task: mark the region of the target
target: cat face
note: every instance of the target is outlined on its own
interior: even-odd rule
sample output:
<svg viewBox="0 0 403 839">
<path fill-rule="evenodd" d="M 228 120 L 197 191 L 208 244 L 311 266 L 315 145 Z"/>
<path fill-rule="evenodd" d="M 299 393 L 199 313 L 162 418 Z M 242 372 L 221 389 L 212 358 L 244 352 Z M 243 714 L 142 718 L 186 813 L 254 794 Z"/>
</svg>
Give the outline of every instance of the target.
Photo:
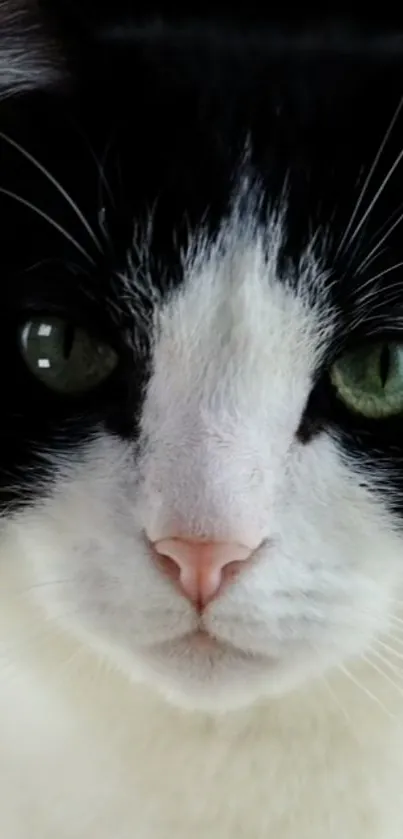
<svg viewBox="0 0 403 839">
<path fill-rule="evenodd" d="M 402 496 L 403 482 L 401 338 L 400 145 L 399 74 L 403 57 L 392 40 L 342 41 L 326 47 L 254 31 L 247 34 L 206 25 L 184 29 L 108 25 L 77 36 L 74 52 L 61 23 L 46 16 L 37 23 L 35 42 L 9 14 L 1 102 L 1 321 L 2 407 L 0 425 L 0 567 L 19 576 L 22 590 L 50 621 L 124 669 L 131 679 L 149 682 L 171 700 L 195 708 L 231 708 L 283 692 L 367 653 L 396 618 L 403 574 Z M 193 559 L 183 565 L 157 549 L 161 541 L 177 539 L 229 547 L 228 561 L 220 564 L 213 597 L 190 598 L 185 574 L 198 581 Z M 11 77 L 10 51 L 18 58 L 19 90 Z M 246 546 L 248 555 L 237 561 L 235 546 Z"/>
</svg>

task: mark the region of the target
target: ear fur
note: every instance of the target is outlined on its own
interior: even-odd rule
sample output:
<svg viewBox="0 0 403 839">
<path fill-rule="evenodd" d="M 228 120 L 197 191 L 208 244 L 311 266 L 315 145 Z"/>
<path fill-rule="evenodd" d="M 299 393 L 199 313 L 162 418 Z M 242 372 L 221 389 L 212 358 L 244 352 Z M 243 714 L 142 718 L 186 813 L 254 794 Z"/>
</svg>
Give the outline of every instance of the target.
<svg viewBox="0 0 403 839">
<path fill-rule="evenodd" d="M 43 22 L 38 3 L 34 0 L 0 0 L 0 100 L 21 91 L 55 84 L 60 78 L 63 72 L 61 55 L 59 55 L 55 39 Z"/>
</svg>

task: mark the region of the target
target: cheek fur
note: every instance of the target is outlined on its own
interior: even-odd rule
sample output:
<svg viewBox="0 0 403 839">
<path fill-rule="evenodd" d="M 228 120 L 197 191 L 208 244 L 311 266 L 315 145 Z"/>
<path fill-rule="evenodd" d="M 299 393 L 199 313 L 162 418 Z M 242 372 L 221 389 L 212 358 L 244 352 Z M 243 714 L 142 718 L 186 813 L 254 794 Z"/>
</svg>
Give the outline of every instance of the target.
<svg viewBox="0 0 403 839">
<path fill-rule="evenodd" d="M 188 649 L 182 639 L 198 627 L 197 615 L 155 565 L 145 543 L 141 523 L 141 510 L 148 505 L 144 484 L 132 485 L 132 452 L 120 442 L 102 436 L 81 457 L 79 466 L 63 469 L 50 499 L 19 515 L 8 526 L 8 565 L 17 559 L 30 598 L 55 624 L 84 640 L 120 664 L 137 679 L 155 682 L 159 688 L 184 695 L 208 691 L 228 697 L 248 675 L 248 702 L 251 695 L 284 690 L 292 684 L 361 654 L 388 628 L 401 575 L 401 541 L 380 501 L 360 486 L 356 475 L 342 464 L 336 444 L 325 436 L 306 448 L 295 464 L 290 463 L 283 497 L 267 500 L 267 526 L 273 534 L 272 542 L 205 613 L 205 627 L 225 643 L 249 656 L 249 661 L 230 656 L 216 661 L 207 681 L 206 662 Z"/>
</svg>

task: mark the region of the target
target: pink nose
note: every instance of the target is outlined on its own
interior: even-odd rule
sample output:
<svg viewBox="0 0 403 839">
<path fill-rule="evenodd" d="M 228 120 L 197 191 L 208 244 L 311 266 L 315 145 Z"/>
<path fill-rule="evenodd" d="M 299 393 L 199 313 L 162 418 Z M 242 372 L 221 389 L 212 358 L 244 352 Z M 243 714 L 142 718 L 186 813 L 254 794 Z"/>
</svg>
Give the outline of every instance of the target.
<svg viewBox="0 0 403 839">
<path fill-rule="evenodd" d="M 219 594 L 224 584 L 237 575 L 245 563 L 257 549 L 234 543 L 207 541 L 199 541 L 189 538 L 179 538 L 173 537 L 154 542 L 153 547 L 158 564 L 165 573 L 178 585 L 185 597 L 199 608 L 203 608 Z"/>
</svg>

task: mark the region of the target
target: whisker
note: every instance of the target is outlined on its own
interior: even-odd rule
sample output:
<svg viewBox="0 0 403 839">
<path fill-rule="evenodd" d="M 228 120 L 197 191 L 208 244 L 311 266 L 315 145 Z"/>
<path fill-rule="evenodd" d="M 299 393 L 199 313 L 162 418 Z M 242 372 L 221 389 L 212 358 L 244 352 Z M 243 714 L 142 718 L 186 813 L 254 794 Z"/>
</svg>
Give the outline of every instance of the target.
<svg viewBox="0 0 403 839">
<path fill-rule="evenodd" d="M 13 598 L 22 598 L 30 594 L 30 592 L 54 586 L 65 585 L 71 583 L 73 584 L 77 581 L 73 578 L 66 578 L 64 579 L 50 580 L 34 584 L 25 588 L 17 590 L 17 591 L 13 589 L 8 592 Z"/>
<path fill-rule="evenodd" d="M 403 599 L 393 595 L 388 596 L 388 601 L 391 603 L 401 607 L 402 611 L 401 617 L 400 618 L 403 624 Z"/>
<path fill-rule="evenodd" d="M 372 667 L 374 671 L 383 677 L 396 691 L 403 699 L 403 690 L 399 688 L 391 677 L 386 673 L 375 663 L 366 655 L 362 655 L 362 659 L 370 666 Z"/>
<path fill-rule="evenodd" d="M 396 623 L 401 627 L 403 628 L 403 618 L 401 618 L 397 615 L 392 613 L 388 615 L 388 622 Z M 392 607 L 399 607 L 403 608 L 403 602 L 392 596 L 387 598 L 387 603 Z M 366 609 L 359 609 L 359 613 L 364 616 L 372 616 L 374 611 Z M 385 632 L 390 630 L 385 628 Z"/>
<path fill-rule="evenodd" d="M 366 281 L 366 285 L 367 285 L 386 275 L 392 271 L 395 270 L 403 265 L 403 261 L 398 262 L 386 269 L 371 277 Z M 402 151 L 402 155 L 403 157 L 403 153 Z"/>
<path fill-rule="evenodd" d="M 54 585 L 58 585 L 72 582 L 73 584 L 76 580 L 73 578 L 63 578 L 65 579 L 50 580 L 39 583 L 34 584 L 21 591 L 22 593 L 48 586 Z"/>
<path fill-rule="evenodd" d="M 362 272 L 367 265 L 373 255 L 378 251 L 380 247 L 389 237 L 395 228 L 400 224 L 403 219 L 403 213 L 401 213 L 398 218 L 394 223 L 387 231 L 377 244 L 369 253 L 356 270 L 357 273 Z"/>
<path fill-rule="evenodd" d="M 5 195 L 15 200 L 33 211 L 45 220 L 67 239 L 91 264 L 95 264 L 94 261 L 87 251 L 78 243 L 74 237 L 46 213 L 38 207 L 15 193 L 0 186 L 0 193 Z"/>
<path fill-rule="evenodd" d="M 110 141 L 107 145 L 100 162 L 91 147 L 90 150 L 94 158 L 99 174 L 99 204 L 102 204 L 102 189 L 101 184 L 102 184 L 109 199 L 113 207 L 116 208 L 116 205 L 111 187 L 105 173 L 106 161 L 113 141 Z"/>
<path fill-rule="evenodd" d="M 351 719 L 348 714 L 345 708 L 344 708 L 336 694 L 332 688 L 325 674 L 322 674 L 322 681 L 335 705 L 342 714 L 353 733 L 355 737 L 356 735 L 355 729 Z"/>
<path fill-rule="evenodd" d="M 387 248 L 378 248 L 371 258 L 365 259 L 356 270 L 356 273 L 362 273 L 363 269 L 368 269 L 371 264 L 383 254 L 387 251 Z"/>
<path fill-rule="evenodd" d="M 372 701 L 377 705 L 393 720 L 394 716 L 384 705 L 379 698 L 374 695 L 368 688 L 360 683 L 351 673 L 344 665 L 339 665 L 339 670 L 354 684 L 357 689 L 361 691 Z"/>
<path fill-rule="evenodd" d="M 355 292 L 355 298 L 358 300 L 361 311 L 366 304 L 373 299 L 378 299 L 379 297 L 380 284 L 374 285 L 375 280 L 371 277 L 360 285 L 358 292 Z M 385 283 L 382 283 L 382 290 L 385 291 L 391 292 L 394 288 L 393 284 L 390 284 L 385 287 Z M 396 299 L 400 299 L 400 295 L 397 295 Z"/>
<path fill-rule="evenodd" d="M 388 602 L 393 606 L 400 607 L 402 610 L 403 606 L 403 601 L 393 597 L 389 598 L 388 597 Z M 398 615 L 394 614 L 390 616 L 393 620 L 403 625 L 403 618 Z"/>
<path fill-rule="evenodd" d="M 357 296 L 358 296 L 360 310 L 366 309 L 368 307 L 368 303 L 373 301 L 373 299 L 379 297 L 379 283 L 375 287 L 371 281 L 371 280 L 365 282 L 361 285 Z"/>
<path fill-rule="evenodd" d="M 384 232 L 394 221 L 403 209 L 403 202 L 401 202 L 395 209 L 379 227 L 375 233 L 370 237 L 369 244 L 370 245 L 380 236 L 384 233 Z"/>
<path fill-rule="evenodd" d="M 398 629 L 402 631 L 403 631 L 403 620 L 397 616 L 395 615 L 389 615 L 389 620 L 394 627 L 394 629 Z"/>
<path fill-rule="evenodd" d="M 360 192 L 351 216 L 338 247 L 335 256 L 339 255 L 343 248 L 349 235 L 361 205 L 384 150 L 393 130 L 399 116 L 403 103 L 403 96 L 396 109 L 375 157 L 371 167 Z M 365 220 L 368 215 L 368 210 L 364 217 L 364 221 L 361 221 L 353 236 L 351 242 L 356 236 Z"/>
<path fill-rule="evenodd" d="M 18 151 L 40 171 L 59 192 L 72 209 L 82 224 L 99 251 L 102 253 L 102 247 L 91 226 L 76 203 L 55 177 L 32 155 L 18 143 L 7 135 L 0 131 L 0 138 L 2 139 Z"/>
<path fill-rule="evenodd" d="M 97 155 L 88 136 L 74 120 L 75 128 L 79 135 L 86 145 L 97 169 L 99 177 L 98 182 L 98 207 L 103 203 L 101 184 L 102 183 L 113 207 L 116 207 L 112 190 L 105 174 L 105 169 L 106 163 L 113 141 L 112 136 L 108 142 L 107 142 L 100 160 L 99 160 Z"/>
<path fill-rule="evenodd" d="M 403 638 L 398 635 L 397 636 L 392 632 L 389 631 L 385 637 L 386 637 L 391 641 L 394 643 L 403 647 Z"/>
<path fill-rule="evenodd" d="M 399 616 L 394 614 L 390 614 L 388 617 L 388 621 L 396 627 L 398 627 L 403 630 L 403 621 Z"/>
<path fill-rule="evenodd" d="M 380 241 L 380 237 L 384 234 L 384 231 L 388 229 L 394 222 L 403 210 L 403 202 L 401 202 L 396 208 L 388 217 L 379 227 L 376 232 L 372 235 L 367 246 L 371 246 L 375 241 Z"/>
<path fill-rule="evenodd" d="M 389 669 L 399 678 L 403 679 L 403 669 L 397 665 L 397 663 L 390 662 L 387 657 L 383 653 L 379 652 L 373 647 L 370 648 L 369 653 L 375 656 L 381 661 L 383 665 Z"/>
<path fill-rule="evenodd" d="M 397 658 L 403 661 L 403 651 L 402 653 L 398 652 L 395 648 L 388 644 L 384 641 L 379 639 L 377 639 L 375 643 Z M 402 648 L 403 646 L 403 641 L 402 641 L 398 643 L 402 643 Z M 394 640 L 393 638 L 390 640 Z"/>
<path fill-rule="evenodd" d="M 399 164 L 403 157 L 403 149 L 397 157 L 382 182 L 374 197 L 364 213 L 349 240 L 349 247 L 357 237 L 359 233 L 373 209 Z"/>
</svg>

